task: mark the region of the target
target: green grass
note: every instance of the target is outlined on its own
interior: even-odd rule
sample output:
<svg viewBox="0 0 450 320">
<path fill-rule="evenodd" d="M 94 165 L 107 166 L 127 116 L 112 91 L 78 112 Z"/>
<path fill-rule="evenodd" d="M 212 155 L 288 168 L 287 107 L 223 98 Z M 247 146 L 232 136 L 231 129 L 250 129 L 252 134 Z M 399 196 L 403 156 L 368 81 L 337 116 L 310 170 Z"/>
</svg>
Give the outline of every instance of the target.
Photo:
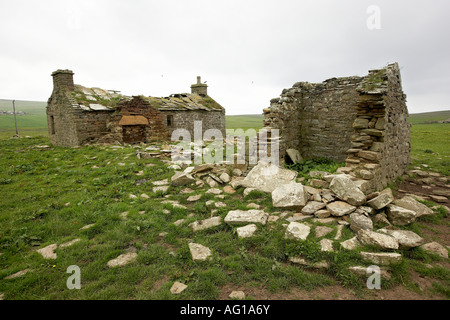
<svg viewBox="0 0 450 320">
<path fill-rule="evenodd" d="M 186 205 L 189 209 L 180 209 L 161 203 L 165 194 L 152 192 L 150 183 L 135 185 L 141 179 L 160 180 L 171 177 L 174 171 L 157 159 L 137 159 L 134 146 L 118 149 L 96 146 L 84 146 L 80 148 L 65 148 L 39 149 L 34 146 L 50 144 L 45 137 L 0 140 L 0 281 L 0 293 L 4 293 L 4 299 L 217 299 L 222 287 L 227 284 L 262 287 L 273 293 L 286 292 L 293 288 L 307 290 L 339 284 L 362 294 L 366 278 L 354 275 L 346 269 L 351 265 L 370 265 L 359 258 L 358 251 L 374 249 L 365 247 L 355 251 L 343 250 L 334 242 L 335 252 L 325 253 L 318 250 L 318 240 L 313 235 L 316 223 L 312 223 L 312 233 L 305 242 L 284 239 L 284 218 L 259 228 L 255 237 L 240 240 L 235 233 L 237 226 L 224 225 L 194 233 L 188 223 L 210 217 L 212 212 L 206 206 L 206 200 L 224 201 L 228 207 L 219 209 L 216 214 L 224 218 L 230 209 L 245 209 L 248 203 L 254 202 L 264 206 L 266 212 L 275 213 L 270 195 L 260 192 L 252 192 L 244 198 L 242 188 L 220 200 L 211 195 L 204 195 L 196 204 L 185 201 L 190 194 L 180 194 L 182 187 L 168 189 L 169 198 Z M 449 271 L 437 266 L 426 268 L 423 264 L 439 262 L 438 258 L 419 249 L 400 252 L 404 255 L 404 263 L 391 269 L 392 281 L 382 283 L 384 288 L 403 283 L 413 290 L 420 290 L 410 279 L 409 269 L 432 279 L 435 292 L 449 297 Z M 444 135 L 448 133 L 448 125 L 414 125 L 412 129 L 413 163 L 426 163 L 441 173 L 447 169 L 444 160 L 449 151 Z M 213 260 L 205 262 L 193 262 L 188 247 L 188 242 L 196 242 L 209 246 L 213 253 Z M 61 244 L 76 238 L 82 240 L 70 247 L 57 249 L 57 260 L 44 260 L 35 250 L 53 243 Z M 106 266 L 107 262 L 125 252 L 131 247 L 136 248 L 138 256 L 136 261 L 126 266 L 112 269 Z M 327 261 L 331 268 L 325 272 L 292 264 L 287 259 L 298 254 L 314 262 Z M 67 268 L 71 265 L 78 265 L 81 270 L 82 290 L 70 290 L 66 288 Z M 422 220 L 430 224 L 441 225 L 448 216 L 442 209 L 438 209 L 435 216 Z M 174 281 L 185 282 L 189 287 L 180 295 L 171 295 L 169 290 Z M 227 127 L 246 128 L 244 118 L 234 117 L 230 123 L 227 116 Z M 27 268 L 34 270 L 25 276 L 5 281 L 4 277 Z M 415 224 L 404 228 L 420 233 L 422 227 L 420 218 Z M 129 199 L 129 193 L 139 195 L 145 192 L 151 199 Z M 196 194 L 203 194 L 208 188 L 191 186 Z M 331 167 L 317 167 L 317 163 L 307 169 L 329 171 Z M 344 229 L 343 240 L 355 236 L 348 229 Z M 172 223 L 180 219 L 187 219 L 183 225 L 177 227 Z M 84 230 L 79 229 L 86 224 L 95 224 L 92 228 Z M 121 213 L 128 211 L 128 220 L 121 219 Z M 336 230 L 325 237 L 333 240 Z M 160 232 L 167 232 L 167 236 L 161 237 Z M 135 175 L 140 171 L 145 172 L 140 176 Z M 151 162 L 156 166 L 144 166 Z M 434 153 L 425 153 L 430 148 Z"/>
<path fill-rule="evenodd" d="M 413 167 L 422 164 L 428 164 L 430 170 L 442 173 L 446 175 L 450 175 L 450 145 L 449 141 L 450 133 L 450 124 L 416 124 L 411 127 L 411 143 L 412 147 L 411 154 L 411 160 Z"/>
</svg>

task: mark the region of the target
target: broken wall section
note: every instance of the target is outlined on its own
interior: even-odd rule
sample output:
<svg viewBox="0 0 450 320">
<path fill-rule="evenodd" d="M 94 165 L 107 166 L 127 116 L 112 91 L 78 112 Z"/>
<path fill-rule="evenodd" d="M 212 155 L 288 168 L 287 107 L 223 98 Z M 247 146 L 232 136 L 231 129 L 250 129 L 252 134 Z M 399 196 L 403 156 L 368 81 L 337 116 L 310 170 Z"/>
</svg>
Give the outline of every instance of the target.
<svg viewBox="0 0 450 320">
<path fill-rule="evenodd" d="M 364 191 L 379 190 L 403 174 L 409 165 L 410 141 L 406 96 L 402 90 L 399 65 L 395 63 L 382 69 L 369 71 L 368 75 L 363 77 L 333 78 L 318 84 L 303 82 L 296 83 L 292 88 L 283 90 L 280 98 L 272 99 L 270 107 L 264 110 L 265 117 L 264 126 L 266 130 L 278 129 L 280 134 L 280 165 L 285 161 L 286 149 L 297 149 L 304 159 L 325 157 L 346 163 L 346 170 L 357 179 L 365 180 L 361 187 Z"/>
<path fill-rule="evenodd" d="M 324 157 L 344 162 L 347 157 L 346 151 L 349 149 L 354 131 L 352 126 L 356 115 L 355 105 L 358 101 L 359 95 L 356 89 L 361 82 L 363 78 L 359 77 L 350 77 L 346 78 L 333 78 L 318 84 L 313 84 L 306 82 L 297 82 L 292 88 L 283 90 L 280 98 L 272 99 L 270 108 L 264 110 L 265 116 L 264 127 L 280 129 L 280 153 L 283 162 L 286 149 L 298 149 L 304 159 Z"/>
<path fill-rule="evenodd" d="M 360 97 L 356 107 L 357 116 L 353 124 L 355 133 L 352 137 L 351 147 L 348 151 L 347 166 L 352 168 L 352 172 L 358 177 L 367 180 L 366 189 L 371 190 L 380 190 L 405 172 L 409 164 L 411 147 L 410 140 L 410 133 L 408 121 L 408 113 L 406 103 L 406 96 L 402 91 L 400 71 L 397 63 L 380 70 L 371 70 L 358 89 Z"/>
</svg>

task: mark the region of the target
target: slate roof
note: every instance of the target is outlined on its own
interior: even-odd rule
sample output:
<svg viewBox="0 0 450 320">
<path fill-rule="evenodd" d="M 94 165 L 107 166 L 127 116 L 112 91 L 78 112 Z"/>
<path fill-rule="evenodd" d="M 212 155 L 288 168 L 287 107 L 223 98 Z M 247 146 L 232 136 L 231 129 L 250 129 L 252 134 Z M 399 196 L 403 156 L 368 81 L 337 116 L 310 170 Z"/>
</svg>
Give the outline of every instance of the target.
<svg viewBox="0 0 450 320">
<path fill-rule="evenodd" d="M 127 100 L 132 99 L 132 97 L 120 94 L 120 91 L 110 90 L 106 90 L 98 88 L 89 88 L 79 85 L 75 85 L 72 94 L 72 99 L 73 107 L 88 111 L 114 111 L 117 103 L 123 99 Z M 223 110 L 224 108 L 209 96 L 203 97 L 197 94 L 182 93 L 180 94 L 173 94 L 168 97 L 149 97 L 141 96 L 142 98 L 147 100 L 151 105 L 162 111 L 184 111 L 195 110 L 212 111 Z"/>
</svg>

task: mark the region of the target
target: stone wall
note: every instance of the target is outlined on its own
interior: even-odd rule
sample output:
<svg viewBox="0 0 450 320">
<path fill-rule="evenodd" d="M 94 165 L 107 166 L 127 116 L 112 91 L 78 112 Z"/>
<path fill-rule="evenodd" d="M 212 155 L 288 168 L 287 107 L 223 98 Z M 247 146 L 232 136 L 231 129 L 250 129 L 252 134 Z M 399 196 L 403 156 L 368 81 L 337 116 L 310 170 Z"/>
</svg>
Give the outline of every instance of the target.
<svg viewBox="0 0 450 320">
<path fill-rule="evenodd" d="M 52 96 L 49 98 L 47 106 L 47 115 L 49 138 L 50 143 L 59 146 L 75 146 L 79 144 L 76 125 L 74 121 L 74 115 L 75 109 L 71 108 L 71 102 L 67 100 L 68 87 L 55 87 Z"/>
<path fill-rule="evenodd" d="M 346 161 L 347 167 L 352 168 L 356 176 L 368 180 L 368 189 L 381 189 L 399 176 L 403 174 L 409 164 L 409 157 L 411 148 L 406 99 L 406 95 L 402 92 L 400 72 L 397 63 L 380 70 L 371 70 L 358 89 L 360 97 L 357 106 L 357 116 L 353 125 L 355 131 Z"/>
<path fill-rule="evenodd" d="M 218 129 L 222 134 L 223 138 L 225 138 L 225 110 L 209 111 L 203 111 L 199 110 L 197 111 L 161 111 L 166 117 L 169 115 L 173 116 L 173 123 L 171 127 L 169 127 L 170 133 L 170 137 L 174 129 L 180 128 L 188 130 L 191 136 L 192 141 L 194 138 L 194 121 L 202 121 L 202 135 L 209 129 Z"/>
<path fill-rule="evenodd" d="M 323 157 L 346 162 L 347 171 L 356 178 L 366 180 L 364 188 L 368 190 L 379 190 L 399 176 L 406 170 L 409 163 L 410 142 L 406 96 L 402 90 L 399 66 L 395 63 L 379 70 L 371 70 L 367 76 L 363 77 L 333 78 L 318 84 L 303 82 L 296 83 L 292 88 L 283 90 L 280 98 L 272 99 L 270 107 L 264 110 L 265 117 L 264 125 L 267 130 L 278 129 L 280 133 L 280 163 L 284 162 L 286 149 L 297 149 L 304 159 Z"/>
<path fill-rule="evenodd" d="M 123 128 L 119 123 L 123 116 L 135 116 L 137 115 L 145 117 L 148 121 L 148 125 L 145 126 L 145 139 L 144 143 L 146 142 L 170 139 L 170 132 L 167 127 L 167 118 L 163 113 L 153 106 L 144 98 L 136 96 L 129 100 L 122 100 L 117 106 L 117 110 L 111 118 L 107 125 L 108 128 L 111 132 L 115 141 L 123 142 Z"/>
<path fill-rule="evenodd" d="M 296 83 L 292 88 L 283 90 L 280 98 L 272 99 L 270 108 L 264 110 L 265 114 L 265 126 L 280 129 L 282 157 L 285 149 L 298 149 L 304 159 L 325 157 L 343 162 L 347 156 L 346 152 L 350 146 L 353 130 L 352 125 L 357 112 L 354 106 L 359 98 L 356 88 L 363 79 L 359 77 L 351 77 L 349 78 L 334 78 L 318 84 L 303 82 Z"/>
</svg>

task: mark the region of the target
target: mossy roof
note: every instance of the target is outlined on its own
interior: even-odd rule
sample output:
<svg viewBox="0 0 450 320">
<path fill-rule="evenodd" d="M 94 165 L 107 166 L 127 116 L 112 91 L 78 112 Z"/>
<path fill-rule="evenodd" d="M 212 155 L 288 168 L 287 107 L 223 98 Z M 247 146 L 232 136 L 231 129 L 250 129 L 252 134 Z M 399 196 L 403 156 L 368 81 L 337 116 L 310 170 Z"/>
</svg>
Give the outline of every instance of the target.
<svg viewBox="0 0 450 320">
<path fill-rule="evenodd" d="M 98 88 L 89 88 L 79 85 L 75 85 L 72 93 L 73 106 L 88 111 L 110 110 L 115 111 L 118 101 L 128 100 L 132 99 L 132 97 L 120 94 L 120 91 L 110 90 L 106 90 Z M 204 97 L 196 94 L 181 93 L 183 94 L 173 94 L 168 97 L 152 97 L 140 96 L 146 100 L 154 107 L 161 111 L 184 111 L 195 110 L 212 111 L 223 110 L 224 108 L 214 100 L 208 96 Z"/>
</svg>

